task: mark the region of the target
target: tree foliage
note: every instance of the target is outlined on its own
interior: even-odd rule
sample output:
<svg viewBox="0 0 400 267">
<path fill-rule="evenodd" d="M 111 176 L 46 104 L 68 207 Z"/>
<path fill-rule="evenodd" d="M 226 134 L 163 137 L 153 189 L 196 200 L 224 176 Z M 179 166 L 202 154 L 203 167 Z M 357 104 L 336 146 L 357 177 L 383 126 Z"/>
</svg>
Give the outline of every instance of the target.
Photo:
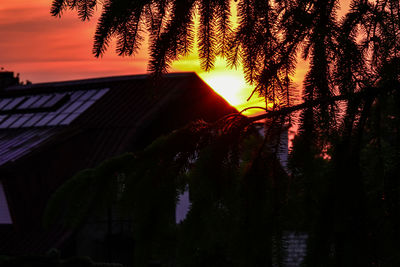
<svg viewBox="0 0 400 267">
<path fill-rule="evenodd" d="M 234 5 L 238 15 L 238 24 L 235 28 L 230 21 L 232 0 L 105 0 L 94 39 L 93 53 L 97 56 L 103 55 L 113 37 L 117 39 L 117 54 L 132 55 L 137 52 L 147 31 L 150 36 L 150 56 L 149 69 L 156 77 L 166 72 L 172 63 L 192 51 L 196 33 L 201 66 L 206 70 L 212 69 L 217 56 L 225 57 L 229 66 L 243 65 L 246 80 L 255 84 L 255 92 L 264 97 L 267 103 L 274 103 L 273 108 L 253 119 L 234 114 L 212 125 L 198 123 L 157 141 L 139 156 L 132 156 L 131 169 L 126 171 L 127 187 L 135 190 L 126 195 L 136 199 L 127 206 L 143 214 L 134 216 L 138 221 L 159 216 L 160 228 L 170 226 L 163 234 L 174 232 L 179 238 L 174 241 L 183 266 L 199 265 L 238 266 L 272 266 L 283 259 L 282 230 L 304 231 L 309 235 L 307 256 L 304 263 L 308 266 L 391 266 L 399 264 L 400 216 L 399 160 L 400 150 L 400 94 L 400 4 L 398 0 L 352 0 L 349 9 L 342 18 L 337 16 L 340 4 L 338 0 L 237 0 Z M 298 130 L 290 157 L 290 176 L 283 171 L 277 160 L 280 130 L 294 111 L 300 111 Z M 161 209 L 173 209 L 177 194 L 188 185 L 191 191 L 192 206 L 187 218 L 177 230 L 166 222 L 171 219 Z M 99 2 L 84 0 L 53 0 L 52 15 L 61 15 L 65 9 L 76 9 L 82 20 L 89 19 Z M 300 57 L 309 61 L 309 67 L 303 82 L 302 103 L 297 105 L 292 101 L 297 92 L 291 79 Z M 251 130 L 259 119 L 265 119 L 265 136 L 261 137 Z M 154 185 L 158 186 L 154 192 L 138 189 Z M 195 27 L 196 13 L 199 18 L 199 27 Z M 137 231 L 147 236 L 151 232 Z M 92 170 L 86 178 L 97 172 Z"/>
</svg>

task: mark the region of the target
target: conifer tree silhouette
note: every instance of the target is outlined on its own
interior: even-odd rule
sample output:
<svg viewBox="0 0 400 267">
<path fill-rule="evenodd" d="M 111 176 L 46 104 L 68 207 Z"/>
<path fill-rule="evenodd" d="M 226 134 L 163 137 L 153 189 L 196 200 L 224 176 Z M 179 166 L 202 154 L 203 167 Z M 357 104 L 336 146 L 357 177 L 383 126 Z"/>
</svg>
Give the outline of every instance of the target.
<svg viewBox="0 0 400 267">
<path fill-rule="evenodd" d="M 340 19 L 337 14 L 341 2 L 336 0 L 236 0 L 238 24 L 235 28 L 230 21 L 232 1 L 228 0 L 72 0 L 53 0 L 51 15 L 60 16 L 67 9 L 75 9 L 82 20 L 90 19 L 96 7 L 102 5 L 102 11 L 94 38 L 93 53 L 96 57 L 104 54 L 112 38 L 117 39 L 117 53 L 121 55 L 134 55 L 139 50 L 147 30 L 150 36 L 150 52 L 149 71 L 157 77 L 168 71 L 173 62 L 193 51 L 196 33 L 200 64 L 206 70 L 212 70 L 217 56 L 225 57 L 229 66 L 243 65 L 245 79 L 256 86 L 254 92 L 264 97 L 267 103 L 273 103 L 273 108 L 251 119 L 238 114 L 232 114 L 211 125 L 197 122 L 155 143 L 140 156 L 129 161 L 130 168 L 124 170 L 133 182 L 152 186 L 139 179 L 155 179 L 168 168 L 168 178 L 162 181 L 174 184 L 177 192 L 190 185 L 192 206 L 188 216 L 177 232 L 176 255 L 165 256 L 165 261 L 183 266 L 275 266 L 284 264 L 284 245 L 281 241 L 285 230 L 306 232 L 309 236 L 307 256 L 304 262 L 305 266 L 399 266 L 400 214 L 400 6 L 399 0 L 352 0 L 348 12 Z M 293 142 L 289 176 L 278 164 L 275 144 L 280 128 L 294 112 L 300 112 L 298 133 Z M 303 83 L 302 104 L 292 101 L 298 93 L 291 78 L 301 57 L 309 61 L 309 68 Z M 254 129 L 260 119 L 265 119 L 266 137 L 258 136 Z M 49 219 L 64 196 L 61 191 L 49 207 Z M 159 195 L 172 201 L 176 194 L 169 190 Z M 163 158 L 162 165 L 153 166 L 148 161 L 158 157 Z M 145 190 L 135 191 L 137 202 L 141 197 L 146 200 Z M 78 184 L 71 182 L 62 189 L 72 189 Z M 196 11 L 199 16 L 199 28 L 195 28 Z M 183 138 L 192 146 L 183 146 L 179 140 Z M 134 210 L 136 216 L 144 211 Z"/>
</svg>

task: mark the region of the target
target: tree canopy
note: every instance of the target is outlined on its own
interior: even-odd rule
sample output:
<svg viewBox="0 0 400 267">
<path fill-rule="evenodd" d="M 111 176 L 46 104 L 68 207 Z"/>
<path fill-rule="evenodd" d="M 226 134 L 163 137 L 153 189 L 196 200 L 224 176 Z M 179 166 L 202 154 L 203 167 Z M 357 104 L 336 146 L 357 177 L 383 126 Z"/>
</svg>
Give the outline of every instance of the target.
<svg viewBox="0 0 400 267">
<path fill-rule="evenodd" d="M 391 266 L 399 264 L 400 216 L 400 6 L 399 0 L 352 0 L 348 11 L 342 18 L 338 18 L 339 0 L 236 0 L 238 23 L 234 28 L 230 20 L 232 0 L 103 0 L 54 0 L 51 11 L 52 15 L 59 16 L 67 9 L 75 9 L 82 20 L 89 20 L 98 4 L 103 8 L 94 39 L 93 54 L 101 57 L 114 37 L 117 41 L 117 53 L 121 55 L 133 55 L 138 51 L 146 33 L 150 35 L 150 52 L 149 71 L 157 77 L 167 72 L 172 62 L 192 51 L 196 34 L 201 66 L 206 70 L 212 69 L 217 56 L 223 56 L 231 67 L 242 64 L 247 81 L 255 84 L 255 92 L 264 97 L 266 102 L 275 104 L 256 118 L 247 118 L 239 114 L 233 114 L 212 125 L 196 123 L 156 142 L 139 156 L 132 156 L 128 169 L 122 169 L 135 185 L 150 186 L 152 179 L 160 179 L 170 185 L 160 186 L 150 206 L 138 200 L 149 199 L 138 191 L 132 193 L 137 201 L 154 212 L 161 202 L 171 208 L 177 193 L 188 185 L 191 191 L 192 206 L 187 219 L 178 230 L 177 254 L 183 266 L 272 266 L 279 261 L 282 235 L 285 230 L 306 232 L 309 236 L 307 256 L 304 263 L 308 266 Z M 300 111 L 299 128 L 290 157 L 289 172 L 284 171 L 277 161 L 279 134 L 293 111 Z M 293 84 L 292 77 L 300 57 L 309 61 L 309 67 L 303 82 L 302 103 L 298 104 L 292 101 L 300 93 Z M 265 118 L 265 135 L 259 137 L 256 122 Z M 93 170 L 88 173 L 81 173 L 81 177 L 105 177 Z M 160 221 L 168 222 L 166 215 L 159 211 Z M 70 188 L 75 188 L 76 177 L 69 182 Z M 196 13 L 199 18 L 199 27 L 195 27 Z M 144 210 L 134 212 L 137 219 Z M 162 202 L 163 197 L 173 202 Z M 185 146 L 179 140 L 186 140 Z"/>
</svg>

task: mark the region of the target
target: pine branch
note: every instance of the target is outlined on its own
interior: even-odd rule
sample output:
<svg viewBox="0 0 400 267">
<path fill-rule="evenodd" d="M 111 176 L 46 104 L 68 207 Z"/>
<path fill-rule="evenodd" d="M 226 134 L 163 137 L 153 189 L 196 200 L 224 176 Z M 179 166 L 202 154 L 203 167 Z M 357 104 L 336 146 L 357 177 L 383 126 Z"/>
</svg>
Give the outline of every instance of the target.
<svg viewBox="0 0 400 267">
<path fill-rule="evenodd" d="M 381 94 L 387 93 L 391 91 L 400 90 L 400 84 L 398 83 L 397 85 L 385 88 L 375 88 L 377 87 L 366 89 L 360 92 L 351 93 L 328 97 L 324 97 L 312 100 L 307 101 L 303 103 L 289 107 L 285 107 L 274 111 L 270 111 L 266 110 L 266 113 L 252 117 L 247 118 L 248 123 L 250 123 L 269 118 L 288 115 L 296 111 L 303 110 L 303 109 L 312 108 L 321 105 L 331 104 L 336 102 L 341 101 L 360 98 L 362 99 L 367 98 L 376 97 Z"/>
<path fill-rule="evenodd" d="M 177 59 L 185 51 L 180 40 L 190 40 L 191 36 L 187 35 L 192 33 L 191 29 L 193 24 L 192 20 L 193 16 L 193 10 L 196 0 L 191 0 L 187 1 L 175 1 L 171 9 L 171 16 L 164 30 L 157 39 L 152 42 L 151 47 L 149 66 L 148 68 L 154 77 L 159 77 L 163 74 L 166 73 L 172 61 Z"/>
<path fill-rule="evenodd" d="M 200 16 L 199 39 L 198 47 L 199 49 L 199 56 L 202 68 L 207 71 L 213 69 L 215 63 L 216 55 L 216 44 L 217 44 L 215 28 L 215 17 L 213 13 L 214 11 L 214 2 L 209 0 L 204 0 L 200 2 L 200 10 L 201 18 Z"/>
<path fill-rule="evenodd" d="M 94 38 L 94 43 L 93 47 L 92 52 L 95 56 L 96 57 L 103 55 L 107 48 L 111 37 L 114 34 L 115 30 L 115 25 L 113 19 L 112 5 L 111 4 L 107 4 L 103 7 L 103 11 L 100 18 L 99 18 Z"/>
<path fill-rule="evenodd" d="M 50 12 L 52 16 L 61 17 L 61 16 L 63 12 L 66 8 L 67 4 L 67 0 L 53 0 Z"/>
<path fill-rule="evenodd" d="M 117 42 L 117 53 L 120 55 L 124 55 L 131 56 L 135 54 L 139 50 L 142 40 L 144 39 L 141 34 L 140 22 L 141 18 L 141 8 L 137 12 L 133 12 L 132 18 L 128 20 L 123 24 L 118 27 L 118 32 L 119 38 Z"/>
<path fill-rule="evenodd" d="M 78 14 L 79 18 L 83 21 L 89 20 L 93 15 L 94 11 L 94 8 L 96 5 L 97 0 L 81 0 L 78 4 Z"/>
<path fill-rule="evenodd" d="M 217 53 L 223 57 L 228 56 L 229 46 L 229 41 L 232 35 L 232 26 L 230 21 L 231 17 L 230 6 L 230 0 L 217 0 L 216 3 L 217 15 L 216 13 L 217 21 L 217 36 L 218 42 L 217 49 L 218 49 Z"/>
</svg>

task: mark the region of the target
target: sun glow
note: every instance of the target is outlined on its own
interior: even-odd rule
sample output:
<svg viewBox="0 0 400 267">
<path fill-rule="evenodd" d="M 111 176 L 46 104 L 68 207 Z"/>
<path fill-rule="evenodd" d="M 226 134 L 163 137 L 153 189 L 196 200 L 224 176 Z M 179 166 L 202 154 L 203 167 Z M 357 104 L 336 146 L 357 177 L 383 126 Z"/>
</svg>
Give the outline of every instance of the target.
<svg viewBox="0 0 400 267">
<path fill-rule="evenodd" d="M 216 92 L 229 102 L 231 105 L 236 106 L 242 104 L 243 100 L 243 96 L 242 91 L 246 87 L 246 83 L 242 76 L 235 75 L 234 73 L 227 73 L 224 72 L 220 73 L 210 73 L 210 75 L 207 73 L 200 75 L 214 90 Z"/>
<path fill-rule="evenodd" d="M 178 60 L 173 63 L 172 68 L 173 71 L 194 71 L 218 94 L 224 98 L 230 104 L 240 111 L 246 108 L 256 106 L 261 107 L 265 107 L 265 102 L 263 98 L 255 94 L 248 100 L 254 89 L 253 85 L 248 84 L 245 80 L 242 66 L 240 65 L 236 68 L 231 69 L 227 67 L 226 60 L 220 57 L 217 57 L 214 63 L 214 67 L 211 71 L 207 72 L 200 68 L 199 59 L 195 51 L 185 57 Z M 235 1 L 231 1 L 231 19 L 232 27 L 234 28 L 238 26 L 237 9 L 236 10 L 237 2 Z M 250 115 L 258 113 L 262 111 L 261 109 L 251 109 L 243 113 L 246 115 Z M 198 18 L 195 22 L 195 27 L 198 29 L 199 21 Z M 197 36 L 194 41 L 197 42 Z"/>
<path fill-rule="evenodd" d="M 200 72 L 199 75 L 215 92 L 221 96 L 228 102 L 235 107 L 240 111 L 246 108 L 254 106 L 258 106 L 265 107 L 265 104 L 262 98 L 256 96 L 256 93 L 249 101 L 247 100 L 251 94 L 254 88 L 255 87 L 250 85 L 244 80 L 243 72 L 238 70 L 232 69 L 227 69 L 218 71 L 207 72 Z M 256 109 L 245 112 L 246 115 L 250 115 L 261 111 L 259 110 Z"/>
<path fill-rule="evenodd" d="M 174 71 L 195 71 L 214 91 L 225 99 L 230 104 L 240 111 L 248 107 L 257 106 L 265 107 L 265 103 L 263 99 L 255 94 L 253 96 L 249 101 L 247 100 L 255 87 L 246 82 L 243 74 L 243 70 L 241 67 L 231 69 L 227 67 L 224 59 L 218 58 L 215 63 L 215 67 L 212 71 L 208 72 L 205 71 L 200 68 L 197 57 L 193 55 L 173 63 Z M 251 109 L 243 114 L 250 115 L 260 112 L 260 109 Z"/>
</svg>

